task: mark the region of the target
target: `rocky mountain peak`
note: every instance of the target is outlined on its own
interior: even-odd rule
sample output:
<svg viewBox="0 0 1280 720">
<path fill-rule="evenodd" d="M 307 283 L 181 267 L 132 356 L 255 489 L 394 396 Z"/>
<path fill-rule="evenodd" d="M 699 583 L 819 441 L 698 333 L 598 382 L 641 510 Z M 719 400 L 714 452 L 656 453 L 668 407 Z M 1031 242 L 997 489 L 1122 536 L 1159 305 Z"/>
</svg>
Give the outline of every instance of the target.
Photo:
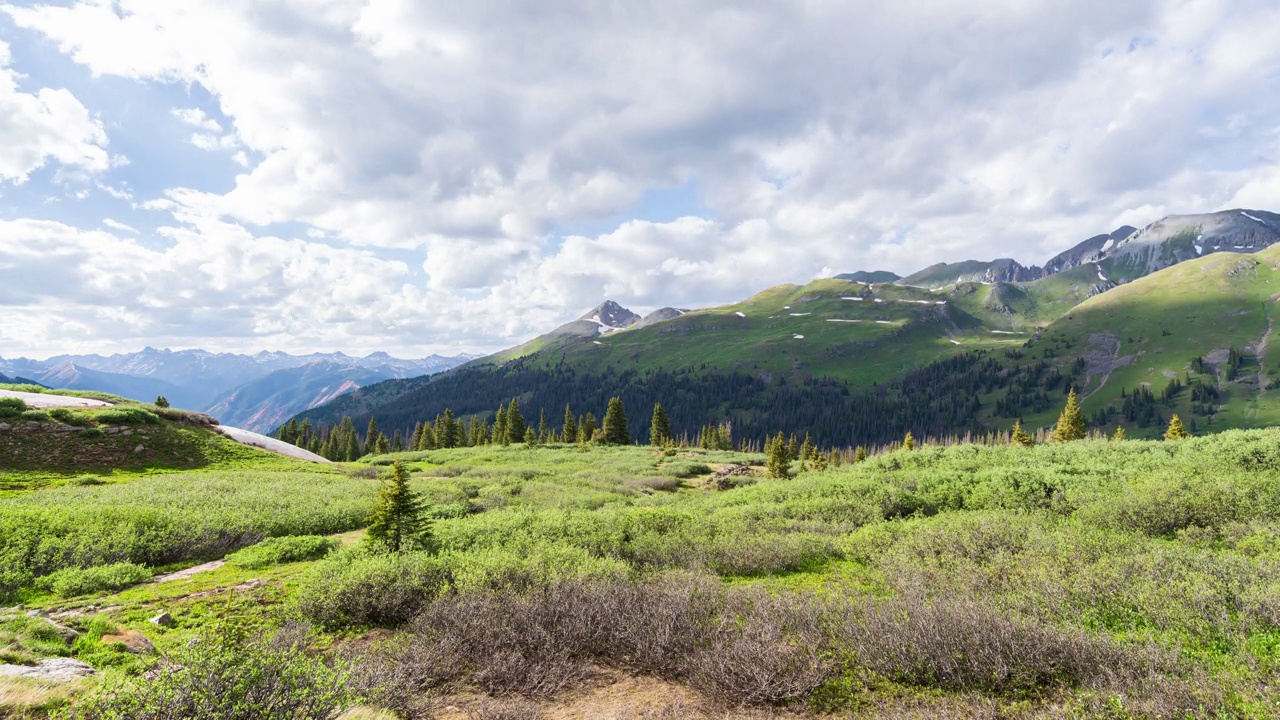
<svg viewBox="0 0 1280 720">
<path fill-rule="evenodd" d="M 622 329 L 630 326 L 641 320 L 640 316 L 626 308 L 611 300 L 607 300 L 581 317 L 580 320 L 593 323 L 599 325 L 601 332 L 605 332 Z"/>
</svg>

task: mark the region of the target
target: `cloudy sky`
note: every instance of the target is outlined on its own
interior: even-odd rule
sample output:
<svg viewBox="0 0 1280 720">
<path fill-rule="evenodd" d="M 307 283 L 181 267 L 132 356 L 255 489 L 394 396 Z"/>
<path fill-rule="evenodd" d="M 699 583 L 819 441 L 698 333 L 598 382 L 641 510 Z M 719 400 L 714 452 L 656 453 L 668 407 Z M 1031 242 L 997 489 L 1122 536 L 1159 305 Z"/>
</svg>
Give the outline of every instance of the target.
<svg viewBox="0 0 1280 720">
<path fill-rule="evenodd" d="M 609 298 L 635 309 L 731 302 L 769 286 L 857 269 L 912 271 L 933 262 L 1005 256 L 1034 264 L 1092 234 L 1173 214 L 1242 206 L 1280 211 L 1280 6 L 1272 0 L 918 0 L 912 1 L 427 3 L 408 0 L 100 0 L 6 4 L 0 0 L 0 356 L 179 348 L 386 351 L 406 355 L 498 349 L 544 331 Z"/>
</svg>

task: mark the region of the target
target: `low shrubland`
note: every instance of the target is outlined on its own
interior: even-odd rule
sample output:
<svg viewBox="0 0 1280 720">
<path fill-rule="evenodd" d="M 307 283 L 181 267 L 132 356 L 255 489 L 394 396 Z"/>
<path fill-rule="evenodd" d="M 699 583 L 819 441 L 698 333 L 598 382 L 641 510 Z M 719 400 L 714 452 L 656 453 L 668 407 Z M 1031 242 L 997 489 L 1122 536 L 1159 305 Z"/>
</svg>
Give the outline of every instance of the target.
<svg viewBox="0 0 1280 720">
<path fill-rule="evenodd" d="M 430 548 L 391 554 L 364 543 L 330 552 L 324 538 L 263 539 L 294 535 L 322 535 L 365 525 L 383 467 L 362 464 L 341 473 L 202 473 L 96 486 L 54 488 L 0 501 L 0 565 L 14 590 L 60 570 L 126 562 L 153 566 L 211 558 L 242 547 L 231 564 L 260 568 L 282 562 L 289 581 L 267 606 L 277 619 L 299 618 L 343 641 L 325 666 L 344 675 L 342 697 L 402 709 L 413 699 L 462 690 L 535 698 L 551 697 L 603 667 L 687 684 L 718 703 L 851 711 L 888 701 L 981 709 L 989 717 L 1276 717 L 1273 688 L 1280 682 L 1280 431 L 1242 431 L 1172 443 L 1086 441 L 1030 447 L 924 447 L 784 479 L 749 476 L 751 483 L 725 485 L 673 477 L 672 464 L 748 464 L 739 454 L 692 452 L 676 459 L 647 448 L 493 447 L 412 453 L 374 460 L 405 459 L 431 525 Z"/>
<path fill-rule="evenodd" d="M 65 598 L 118 590 L 137 584 L 149 581 L 153 574 L 145 567 L 128 562 L 121 562 L 84 568 L 75 567 L 65 568 L 40 578 L 36 583 L 37 588 L 50 591 L 59 596 Z"/>
</svg>

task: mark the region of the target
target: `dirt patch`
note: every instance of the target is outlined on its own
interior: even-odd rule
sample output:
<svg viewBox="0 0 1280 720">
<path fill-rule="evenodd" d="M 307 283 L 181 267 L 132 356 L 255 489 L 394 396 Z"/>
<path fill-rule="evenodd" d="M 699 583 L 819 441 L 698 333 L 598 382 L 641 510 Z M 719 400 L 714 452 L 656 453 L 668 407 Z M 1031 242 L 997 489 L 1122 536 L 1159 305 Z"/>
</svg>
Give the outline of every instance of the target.
<svg viewBox="0 0 1280 720">
<path fill-rule="evenodd" d="M 153 582 L 165 582 L 189 578 L 197 574 L 214 570 L 221 567 L 226 564 L 226 559 L 220 559 L 167 574 L 155 577 Z"/>
</svg>

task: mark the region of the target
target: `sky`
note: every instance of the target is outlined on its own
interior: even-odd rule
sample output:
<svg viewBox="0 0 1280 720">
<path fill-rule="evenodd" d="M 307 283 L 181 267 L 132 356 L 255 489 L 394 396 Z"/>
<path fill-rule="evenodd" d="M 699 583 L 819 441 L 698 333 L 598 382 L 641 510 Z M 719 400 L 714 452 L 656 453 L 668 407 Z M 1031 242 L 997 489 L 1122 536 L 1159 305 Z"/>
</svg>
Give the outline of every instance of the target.
<svg viewBox="0 0 1280 720">
<path fill-rule="evenodd" d="M 909 273 L 936 262 L 1007 257 L 1035 265 L 1092 235 L 1170 215 L 1242 207 L 1280 211 L 1280 5 L 1271 0 L 901 0 L 634 3 L 360 0 L 99 0 L 7 4 L 0 0 L 0 357 L 131 351 L 147 346 L 235 351 L 388 351 L 401 356 L 491 351 L 524 341 L 611 299 L 638 311 L 730 303 L 770 286 L 863 269 Z"/>
</svg>

